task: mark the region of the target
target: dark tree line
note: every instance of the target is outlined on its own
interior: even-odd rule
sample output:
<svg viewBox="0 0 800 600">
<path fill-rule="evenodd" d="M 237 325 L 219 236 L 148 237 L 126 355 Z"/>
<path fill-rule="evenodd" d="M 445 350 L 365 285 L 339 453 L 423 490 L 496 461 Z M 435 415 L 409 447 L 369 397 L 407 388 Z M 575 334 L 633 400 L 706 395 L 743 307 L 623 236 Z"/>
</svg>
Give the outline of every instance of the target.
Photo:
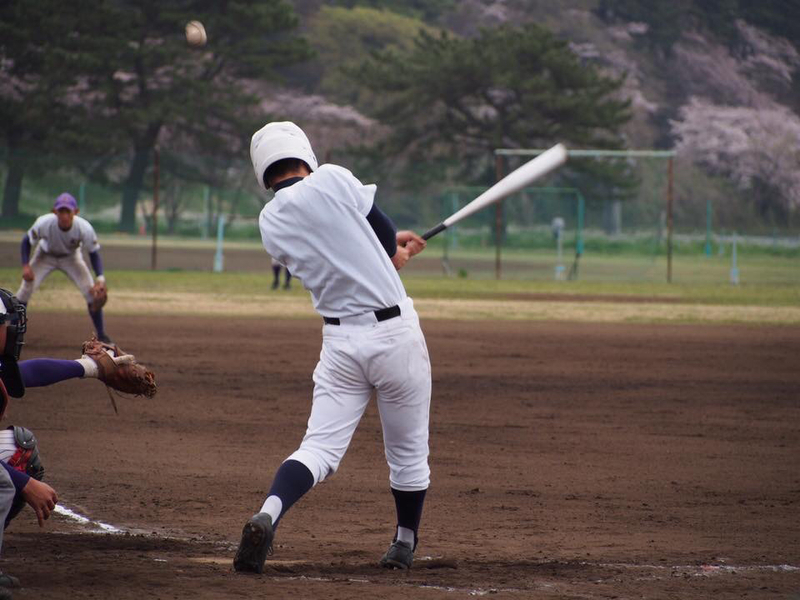
<svg viewBox="0 0 800 600">
<path fill-rule="evenodd" d="M 95 177 L 107 176 L 102 158 L 123 155 L 129 158 L 121 181 L 122 211 L 118 229 L 129 232 L 134 230 L 137 201 L 156 145 L 160 143 L 181 144 L 198 155 L 226 156 L 241 152 L 254 123 L 251 109 L 259 100 L 249 89 L 246 81 L 276 78 L 276 68 L 309 57 L 306 42 L 291 33 L 298 23 L 290 5 L 282 0 L 189 1 L 173 0 L 100 0 L 65 3 L 49 0 L 1 2 L 0 8 L 0 145 L 4 146 L 7 174 L 3 202 L 3 217 L 18 213 L 19 195 L 24 172 L 32 162 L 20 160 L 22 155 L 43 155 L 56 152 L 84 160 L 75 166 Z M 209 45 L 191 49 L 184 40 L 183 25 L 190 19 L 201 19 L 209 34 Z"/>
</svg>

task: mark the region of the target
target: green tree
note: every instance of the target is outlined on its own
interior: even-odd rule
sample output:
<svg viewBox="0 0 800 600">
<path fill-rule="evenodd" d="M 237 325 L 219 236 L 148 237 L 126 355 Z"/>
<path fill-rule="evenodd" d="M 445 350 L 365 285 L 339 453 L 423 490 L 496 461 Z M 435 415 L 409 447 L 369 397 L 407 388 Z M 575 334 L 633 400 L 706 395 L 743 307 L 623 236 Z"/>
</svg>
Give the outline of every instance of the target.
<svg viewBox="0 0 800 600">
<path fill-rule="evenodd" d="M 413 47 L 413 41 L 420 30 L 435 31 L 420 20 L 390 11 L 359 6 L 352 8 L 324 6 L 309 21 L 307 32 L 309 42 L 315 52 L 315 59 L 295 71 L 304 81 L 304 87 L 309 91 L 323 94 L 336 101 L 354 105 L 361 108 L 371 106 L 375 100 L 373 93 L 361 86 L 354 86 L 345 73 L 369 57 L 370 53 L 387 49 L 408 50 Z"/>
<path fill-rule="evenodd" d="M 290 33 L 296 26 L 296 19 L 289 4 L 281 0 L 180 1 L 172 0 L 107 1 L 96 11 L 94 31 L 84 46 L 91 73 L 87 80 L 95 98 L 93 106 L 97 120 L 110 135 L 108 151 L 127 150 L 130 160 L 122 186 L 122 207 L 119 230 L 134 231 L 137 202 L 152 155 L 161 135 L 196 145 L 199 152 L 211 150 L 216 154 L 226 154 L 226 147 L 239 149 L 249 111 L 259 100 L 247 87 L 247 80 L 277 78 L 276 67 L 307 58 L 308 49 L 304 41 Z M 183 36 L 183 25 L 192 18 L 204 22 L 209 38 L 208 45 L 200 48 L 188 47 Z"/>
<path fill-rule="evenodd" d="M 19 202 L 25 173 L 35 166 L 46 168 L 44 156 L 55 148 L 64 148 L 69 143 L 71 132 L 79 129 L 85 118 L 85 111 L 70 92 L 76 85 L 83 66 L 77 58 L 78 36 L 64 33 L 79 31 L 88 10 L 83 2 L 64 10 L 64 3 L 47 0 L 32 2 L 18 1 L 0 1 L 0 144 L 6 175 L 3 190 L 2 217 L 10 219 L 19 216 Z"/>
<path fill-rule="evenodd" d="M 334 0 L 333 4 L 351 8 L 358 6 L 381 9 L 387 9 L 397 13 L 407 15 L 429 21 L 436 19 L 455 7 L 456 3 L 455 0 Z"/>
<path fill-rule="evenodd" d="M 519 28 L 507 26 L 483 31 L 474 39 L 463 39 L 444 34 L 434 36 L 423 32 L 416 40 L 414 48 L 408 52 L 386 51 L 377 53 L 352 75 L 362 84 L 383 95 L 383 101 L 376 107 L 375 116 L 392 130 L 381 149 L 383 156 L 406 155 L 408 168 L 406 180 L 423 184 L 426 178 L 441 178 L 444 165 L 457 163 L 455 175 L 462 182 L 486 184 L 493 178 L 490 158 L 493 149 L 501 147 L 529 148 L 547 146 L 559 141 L 574 145 L 601 148 L 620 147 L 619 129 L 629 118 L 629 102 L 618 95 L 622 80 L 605 76 L 591 65 L 582 63 L 565 42 L 542 28 L 532 24 Z"/>
</svg>

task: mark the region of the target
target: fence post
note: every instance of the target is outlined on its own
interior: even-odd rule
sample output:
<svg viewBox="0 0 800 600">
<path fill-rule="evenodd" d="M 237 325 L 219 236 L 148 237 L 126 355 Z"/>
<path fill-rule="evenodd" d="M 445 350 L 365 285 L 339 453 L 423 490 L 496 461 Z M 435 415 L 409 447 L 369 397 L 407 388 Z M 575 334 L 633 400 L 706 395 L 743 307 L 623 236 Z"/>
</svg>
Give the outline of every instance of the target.
<svg viewBox="0 0 800 600">
<path fill-rule="evenodd" d="M 151 269 L 156 271 L 157 265 L 157 216 L 159 201 L 159 172 L 160 168 L 159 163 L 159 150 L 157 146 L 154 149 L 154 185 L 152 221 L 152 237 L 151 260 Z"/>
<path fill-rule="evenodd" d="M 495 276 L 497 280 L 501 280 L 501 248 L 502 240 L 503 218 L 503 199 L 496 203 L 495 212 L 495 227 L 496 249 L 495 272 Z M 500 181 L 504 176 L 503 159 L 501 154 L 495 154 L 496 164 L 496 181 Z"/>
<path fill-rule="evenodd" d="M 667 198 L 667 283 L 672 283 L 672 253 L 673 223 L 673 157 L 668 157 L 668 175 Z"/>
<path fill-rule="evenodd" d="M 226 219 L 224 214 L 220 214 L 218 219 L 217 236 L 217 244 L 213 269 L 214 272 L 222 272 L 224 269 L 224 258 L 223 251 L 224 231 Z"/>
<path fill-rule="evenodd" d="M 79 193 L 78 206 L 79 210 L 84 218 L 87 218 L 85 213 L 86 209 L 85 202 L 85 190 L 86 184 L 84 180 L 79 187 Z"/>
</svg>

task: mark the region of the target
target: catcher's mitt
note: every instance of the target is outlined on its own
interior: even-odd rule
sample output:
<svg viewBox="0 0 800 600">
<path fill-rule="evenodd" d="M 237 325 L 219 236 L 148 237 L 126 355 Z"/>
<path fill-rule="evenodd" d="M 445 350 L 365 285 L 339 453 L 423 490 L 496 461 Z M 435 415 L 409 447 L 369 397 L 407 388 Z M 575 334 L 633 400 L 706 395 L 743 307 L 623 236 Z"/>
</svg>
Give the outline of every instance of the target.
<svg viewBox="0 0 800 600">
<path fill-rule="evenodd" d="M 98 366 L 98 378 L 109 388 L 122 392 L 150 398 L 154 396 L 157 390 L 154 373 L 136 361 L 134 356 L 123 352 L 118 346 L 101 342 L 95 337 L 84 343 L 82 349 L 83 354 L 96 362 Z"/>
<path fill-rule="evenodd" d="M 105 282 L 101 281 L 97 281 L 93 286 L 90 291 L 92 297 L 92 301 L 90 310 L 93 312 L 97 312 L 106 304 L 108 297 L 108 291 Z"/>
</svg>

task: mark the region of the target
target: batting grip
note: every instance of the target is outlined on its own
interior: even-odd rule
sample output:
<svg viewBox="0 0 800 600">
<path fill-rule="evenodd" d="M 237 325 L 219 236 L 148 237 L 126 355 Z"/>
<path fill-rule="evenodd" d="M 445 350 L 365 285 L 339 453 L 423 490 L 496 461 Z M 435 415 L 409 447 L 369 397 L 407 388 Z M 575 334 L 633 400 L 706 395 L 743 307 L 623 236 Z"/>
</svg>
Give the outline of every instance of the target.
<svg viewBox="0 0 800 600">
<path fill-rule="evenodd" d="M 442 222 L 431 229 L 425 232 L 421 237 L 425 240 L 427 240 L 436 235 L 448 227 Z"/>
</svg>

